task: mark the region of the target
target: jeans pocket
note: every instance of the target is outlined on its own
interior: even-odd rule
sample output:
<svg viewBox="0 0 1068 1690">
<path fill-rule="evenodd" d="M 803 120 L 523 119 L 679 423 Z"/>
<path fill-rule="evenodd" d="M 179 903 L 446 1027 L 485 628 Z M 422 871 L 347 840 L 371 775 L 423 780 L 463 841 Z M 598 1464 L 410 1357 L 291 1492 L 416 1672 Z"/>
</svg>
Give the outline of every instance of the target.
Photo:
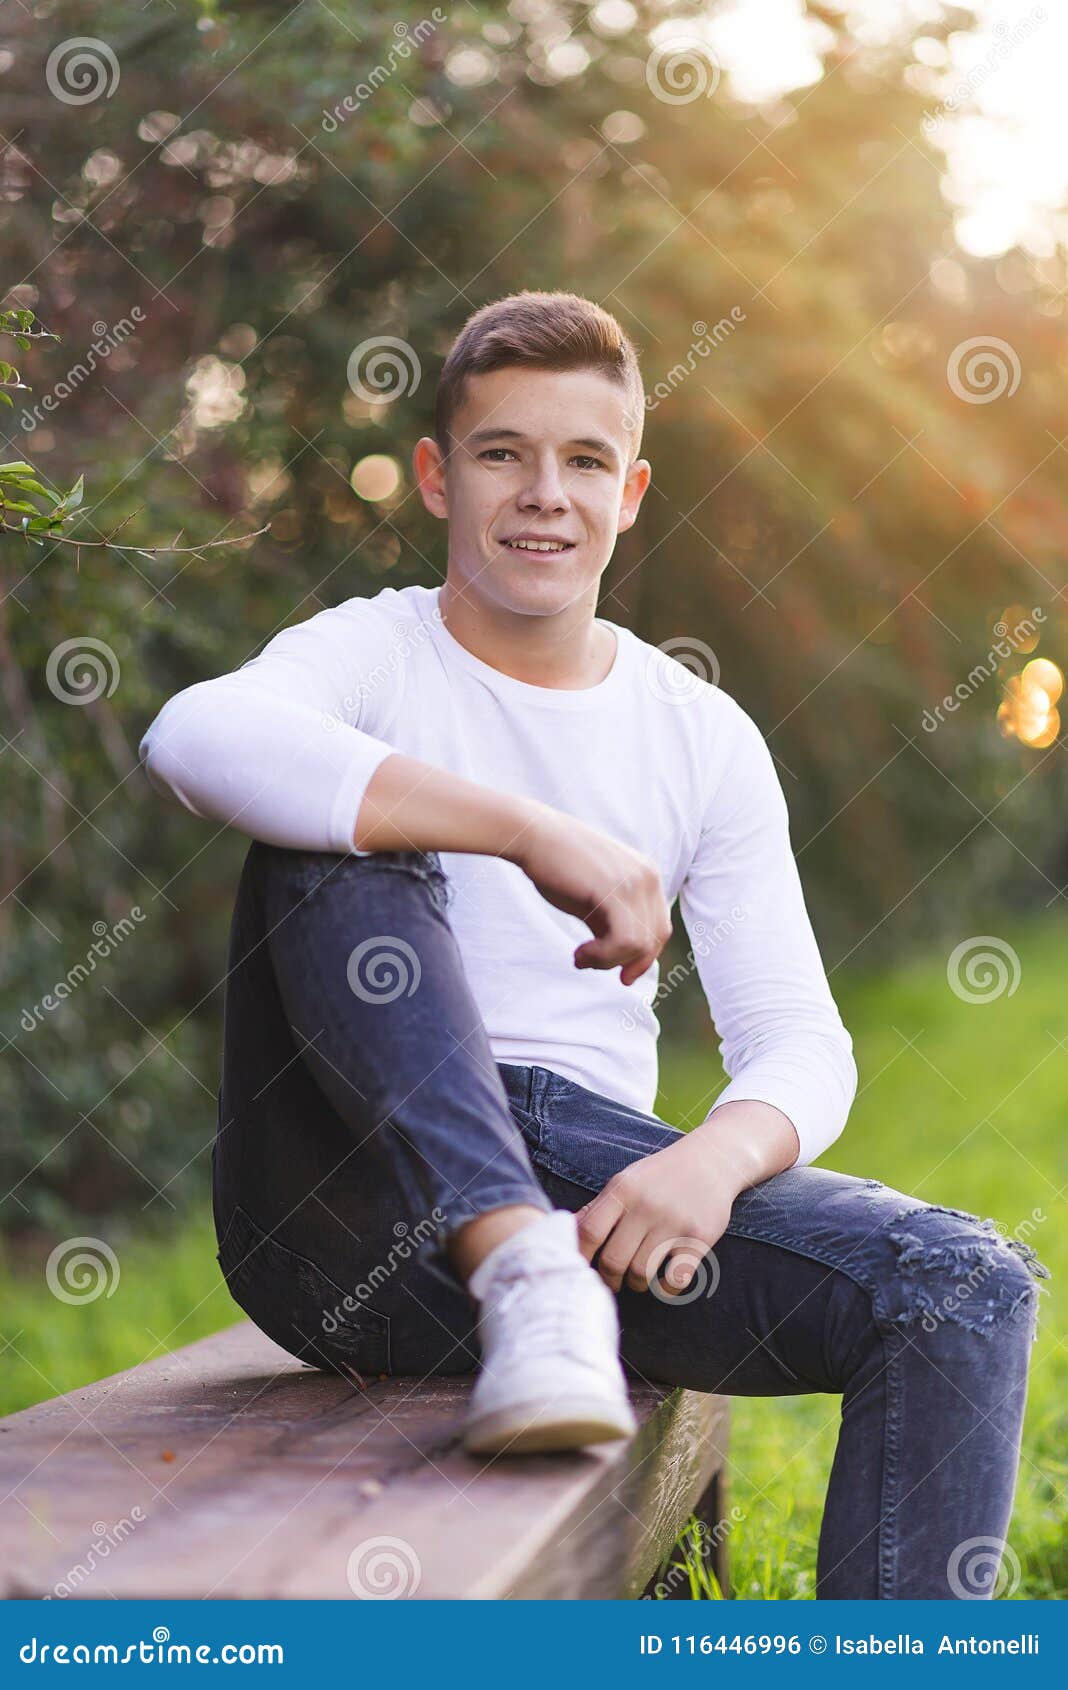
<svg viewBox="0 0 1068 1690">
<path fill-rule="evenodd" d="M 683 1136 L 677 1128 L 592 1091 L 563 1076 L 553 1074 L 540 1110 L 540 1139 L 533 1158 L 550 1171 L 593 1192 L 599 1192 L 612 1177 L 637 1160 L 665 1148 Z"/>
<path fill-rule="evenodd" d="M 389 1317 L 347 1294 L 315 1261 L 281 1244 L 254 1221 L 242 1207 L 235 1206 L 220 1240 L 217 1259 L 232 1298 L 267 1336 L 298 1358 L 335 1371 L 375 1374 L 390 1372 Z"/>
</svg>

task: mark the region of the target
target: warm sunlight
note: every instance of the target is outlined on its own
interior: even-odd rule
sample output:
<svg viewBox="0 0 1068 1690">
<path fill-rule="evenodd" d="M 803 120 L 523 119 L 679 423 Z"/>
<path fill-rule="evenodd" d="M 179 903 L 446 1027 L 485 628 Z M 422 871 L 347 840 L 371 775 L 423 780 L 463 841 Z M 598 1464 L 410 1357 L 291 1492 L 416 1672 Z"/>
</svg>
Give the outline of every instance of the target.
<svg viewBox="0 0 1068 1690">
<path fill-rule="evenodd" d="M 857 44 L 825 74 L 848 75 L 850 63 L 864 53 L 917 32 L 909 83 L 925 98 L 927 139 L 945 163 L 944 194 L 958 210 L 954 231 L 962 249 L 978 256 L 994 256 L 1018 244 L 1040 257 L 1053 253 L 1064 226 L 1062 206 L 1068 197 L 1068 125 L 1063 94 L 1063 70 L 1068 54 L 1068 7 L 1023 0 L 974 0 L 975 28 L 951 34 L 947 44 L 921 32 L 946 14 L 938 0 L 847 0 L 840 9 Z M 705 22 L 699 37 L 722 72 L 723 86 L 738 100 L 772 109 L 779 95 L 794 90 L 797 98 L 821 77 L 821 59 L 834 37 L 825 25 L 804 15 L 801 0 L 736 0 Z M 673 21 L 656 33 L 659 45 L 678 45 L 680 24 Z"/>
</svg>

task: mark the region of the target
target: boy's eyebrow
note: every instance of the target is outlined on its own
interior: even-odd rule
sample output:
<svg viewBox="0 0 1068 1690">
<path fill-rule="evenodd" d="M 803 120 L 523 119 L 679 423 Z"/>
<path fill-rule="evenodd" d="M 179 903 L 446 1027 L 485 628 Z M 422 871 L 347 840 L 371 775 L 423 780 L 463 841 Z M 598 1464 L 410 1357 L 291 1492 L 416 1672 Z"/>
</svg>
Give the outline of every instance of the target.
<svg viewBox="0 0 1068 1690">
<path fill-rule="evenodd" d="M 520 431 L 504 427 L 485 427 L 474 431 L 466 436 L 466 443 L 471 447 L 493 439 L 498 440 L 506 439 L 520 441 L 528 438 Z M 611 443 L 600 437 L 577 437 L 564 443 L 569 446 L 581 446 L 606 456 L 616 457 L 617 453 Z"/>
</svg>

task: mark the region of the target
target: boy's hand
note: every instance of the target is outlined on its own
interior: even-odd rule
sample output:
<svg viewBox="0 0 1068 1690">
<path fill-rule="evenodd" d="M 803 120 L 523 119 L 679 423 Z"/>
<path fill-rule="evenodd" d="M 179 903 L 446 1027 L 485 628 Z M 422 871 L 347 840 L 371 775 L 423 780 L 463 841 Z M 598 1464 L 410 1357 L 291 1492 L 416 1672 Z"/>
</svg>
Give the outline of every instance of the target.
<svg viewBox="0 0 1068 1690">
<path fill-rule="evenodd" d="M 596 937 L 575 949 L 575 967 L 605 969 L 620 967 L 622 984 L 631 985 L 655 962 L 673 929 L 658 869 L 649 857 L 570 816 L 541 805 L 506 855 L 521 867 L 549 903 L 584 920 Z"/>
<path fill-rule="evenodd" d="M 789 1117 L 775 1106 L 757 1100 L 733 1099 L 716 1105 L 705 1121 L 658 1152 L 639 1158 L 608 1181 L 599 1194 L 577 1211 L 579 1245 L 588 1261 L 600 1252 L 596 1267 L 614 1292 L 625 1283 L 639 1292 L 656 1283 L 661 1291 L 674 1296 L 693 1285 L 689 1296 L 711 1295 L 719 1280 L 700 1267 L 703 1259 L 724 1234 L 738 1193 L 794 1166 L 801 1150 L 798 1135 Z"/>
<path fill-rule="evenodd" d="M 655 1283 L 670 1296 L 687 1290 L 703 1259 L 724 1233 L 739 1186 L 730 1167 L 692 1133 L 663 1149 L 639 1159 L 611 1178 L 597 1196 L 577 1212 L 579 1245 L 584 1255 L 591 1263 L 599 1251 L 596 1269 L 614 1292 L 625 1283 L 635 1291 L 644 1291 Z"/>
</svg>

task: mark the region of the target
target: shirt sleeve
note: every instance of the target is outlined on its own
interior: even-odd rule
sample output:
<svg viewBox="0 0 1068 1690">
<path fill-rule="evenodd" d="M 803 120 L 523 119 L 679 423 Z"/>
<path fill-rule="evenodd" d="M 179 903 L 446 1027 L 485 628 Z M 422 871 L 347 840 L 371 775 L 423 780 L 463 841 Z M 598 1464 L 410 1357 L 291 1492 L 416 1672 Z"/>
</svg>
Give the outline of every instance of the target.
<svg viewBox="0 0 1068 1690">
<path fill-rule="evenodd" d="M 715 1024 L 729 1083 L 715 1101 L 758 1100 L 780 1109 L 794 1125 L 801 1146 L 795 1166 L 813 1162 L 842 1132 L 856 1091 L 857 1073 L 851 1040 L 834 1002 L 809 918 L 790 841 L 788 809 L 771 754 L 757 726 L 741 707 L 729 700 L 734 729 L 731 750 L 710 805 L 694 858 L 680 890 L 679 908 L 692 945 L 692 954 Z"/>
<path fill-rule="evenodd" d="M 151 785 L 199 817 L 236 828 L 254 838 L 289 848 L 361 854 L 352 841 L 363 794 L 376 768 L 395 748 L 356 726 L 366 686 L 361 677 L 372 672 L 383 640 L 379 620 L 364 603 L 354 612 L 350 605 L 324 611 L 276 635 L 259 655 L 231 673 L 189 686 L 166 702 L 139 742 L 139 756 Z"/>
</svg>

